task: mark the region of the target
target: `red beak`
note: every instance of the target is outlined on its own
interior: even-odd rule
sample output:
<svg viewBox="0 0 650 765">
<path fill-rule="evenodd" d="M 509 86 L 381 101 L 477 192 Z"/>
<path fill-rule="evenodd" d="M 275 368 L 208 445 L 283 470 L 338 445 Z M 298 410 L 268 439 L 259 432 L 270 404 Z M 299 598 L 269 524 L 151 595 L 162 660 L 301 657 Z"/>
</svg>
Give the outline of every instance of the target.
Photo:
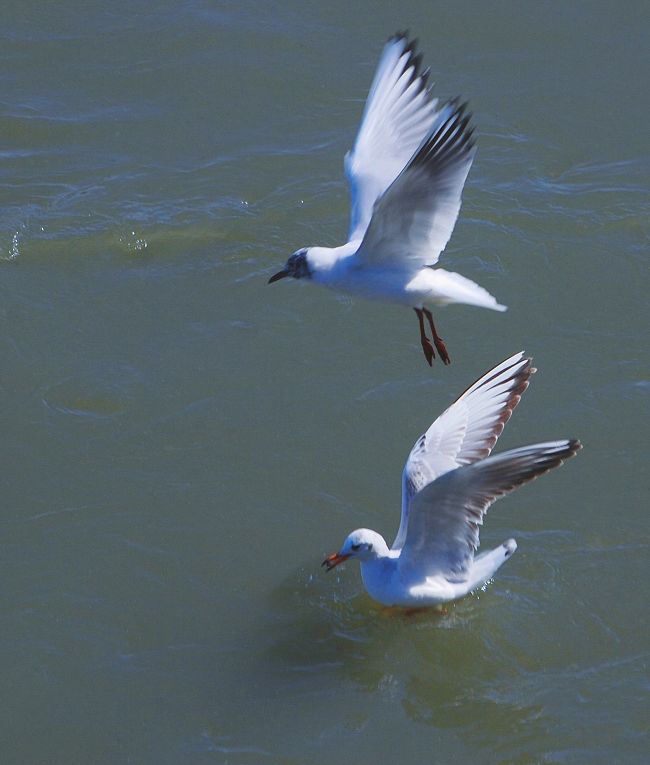
<svg viewBox="0 0 650 765">
<path fill-rule="evenodd" d="M 343 562 L 347 560 L 350 556 L 349 554 L 345 555 L 341 555 L 340 553 L 333 553 L 326 558 L 321 565 L 326 567 L 327 571 L 330 571 L 338 565 Z"/>
</svg>

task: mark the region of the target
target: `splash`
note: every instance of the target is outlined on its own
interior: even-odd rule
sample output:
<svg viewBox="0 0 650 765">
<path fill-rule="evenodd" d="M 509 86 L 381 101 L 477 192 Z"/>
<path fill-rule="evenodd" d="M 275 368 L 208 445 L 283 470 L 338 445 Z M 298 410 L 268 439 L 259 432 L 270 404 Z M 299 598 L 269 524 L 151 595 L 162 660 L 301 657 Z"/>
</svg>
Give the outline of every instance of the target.
<svg viewBox="0 0 650 765">
<path fill-rule="evenodd" d="M 120 244 L 124 244 L 129 251 L 142 252 L 148 247 L 148 243 L 146 239 L 137 235 L 135 231 L 131 231 L 125 236 L 121 236 L 119 240 Z"/>
</svg>

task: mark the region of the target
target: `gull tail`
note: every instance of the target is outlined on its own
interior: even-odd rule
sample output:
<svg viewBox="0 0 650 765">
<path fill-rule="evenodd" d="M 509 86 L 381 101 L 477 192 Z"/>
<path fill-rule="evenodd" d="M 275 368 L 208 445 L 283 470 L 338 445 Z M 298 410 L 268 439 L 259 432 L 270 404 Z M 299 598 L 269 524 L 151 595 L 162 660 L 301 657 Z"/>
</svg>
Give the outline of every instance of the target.
<svg viewBox="0 0 650 765">
<path fill-rule="evenodd" d="M 468 573 L 469 589 L 472 590 L 482 585 L 490 579 L 501 565 L 516 551 L 517 545 L 515 539 L 508 539 L 498 547 L 492 550 L 483 553 L 475 557 Z"/>
<path fill-rule="evenodd" d="M 440 268 L 431 269 L 429 277 L 431 288 L 430 298 L 437 303 L 447 304 L 456 303 L 467 304 L 499 311 L 506 311 L 507 307 L 498 303 L 496 299 L 485 289 L 469 279 L 455 272 L 450 272 Z"/>
</svg>

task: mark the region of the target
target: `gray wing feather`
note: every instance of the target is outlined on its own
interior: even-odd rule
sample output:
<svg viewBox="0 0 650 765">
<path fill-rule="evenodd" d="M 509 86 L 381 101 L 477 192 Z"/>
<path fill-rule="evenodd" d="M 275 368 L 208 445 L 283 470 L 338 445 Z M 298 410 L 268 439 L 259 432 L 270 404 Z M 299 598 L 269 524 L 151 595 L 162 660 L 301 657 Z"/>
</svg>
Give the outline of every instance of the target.
<svg viewBox="0 0 650 765">
<path fill-rule="evenodd" d="M 415 272 L 424 266 L 436 264 L 451 235 L 460 209 L 462 190 L 475 154 L 469 115 L 465 114 L 466 105 L 451 101 L 440 110 L 429 133 L 418 150 L 405 167 L 374 205 L 372 216 L 359 250 L 359 269 L 371 264 L 388 264 Z"/>
<path fill-rule="evenodd" d="M 397 33 L 386 42 L 368 96 L 359 130 L 352 150 L 346 155 L 345 164 L 352 199 L 349 240 L 360 240 L 367 228 L 371 218 L 374 204 L 395 179 L 414 154 L 429 131 L 437 115 L 437 99 L 433 99 L 427 86 L 428 70 L 421 71 L 421 54 L 416 54 L 416 40 L 409 40 L 406 33 Z"/>
<path fill-rule="evenodd" d="M 449 407 L 445 410 L 416 442 L 407 459 L 402 476 L 402 510 L 399 530 L 392 549 L 400 549 L 405 541 L 408 522 L 409 506 L 413 496 L 442 474 L 465 464 L 469 464 L 489 455 L 504 427 L 528 386 L 530 377 L 535 371 L 530 359 L 521 352 L 508 358 L 480 377 Z"/>
<path fill-rule="evenodd" d="M 487 510 L 494 501 L 561 464 L 582 448 L 578 440 L 562 440 L 533 445 L 511 450 L 450 471 L 425 487 L 413 498 L 406 538 L 399 561 L 403 573 L 416 572 L 424 577 L 438 574 L 461 579 L 467 572 L 479 543 L 479 530 Z"/>
</svg>

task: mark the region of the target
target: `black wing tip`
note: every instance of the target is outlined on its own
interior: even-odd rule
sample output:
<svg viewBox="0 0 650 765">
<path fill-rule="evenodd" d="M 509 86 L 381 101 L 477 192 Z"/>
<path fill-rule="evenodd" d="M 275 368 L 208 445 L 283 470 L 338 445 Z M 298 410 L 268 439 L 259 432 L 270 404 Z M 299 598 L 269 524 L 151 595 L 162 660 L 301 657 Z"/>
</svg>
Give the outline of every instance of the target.
<svg viewBox="0 0 650 765">
<path fill-rule="evenodd" d="M 579 439 L 564 439 L 549 446 L 544 454 L 549 458 L 556 458 L 560 463 L 574 456 L 584 447 Z"/>
<path fill-rule="evenodd" d="M 504 359 L 490 369 L 483 373 L 475 380 L 457 397 L 456 402 L 460 399 L 473 388 L 483 388 L 490 385 L 498 378 L 511 371 L 520 364 L 522 366 L 503 382 L 513 381 L 518 379 L 527 378 L 532 374 L 537 371 L 535 367 L 532 367 L 532 356 L 526 356 L 526 352 L 523 350 Z M 515 357 L 519 357 L 503 369 L 497 371 L 501 366 Z"/>
<path fill-rule="evenodd" d="M 400 43 L 400 42 L 404 44 L 402 55 L 409 54 L 409 60 L 407 65 L 415 64 L 417 69 L 421 63 L 422 57 L 422 53 L 418 53 L 418 49 L 419 41 L 417 37 L 411 37 L 409 30 L 402 30 L 389 37 L 386 44 Z"/>
<path fill-rule="evenodd" d="M 567 451 L 569 454 L 569 456 L 573 456 L 577 453 L 584 448 L 582 442 L 578 439 L 569 439 L 567 447 Z"/>
<path fill-rule="evenodd" d="M 411 38 L 408 30 L 402 30 L 397 32 L 388 39 L 386 44 L 403 43 L 404 47 L 401 55 L 408 54 L 408 58 L 405 64 L 404 69 L 412 67 L 412 71 L 409 84 L 417 83 L 417 92 L 425 91 L 430 92 L 428 85 L 430 74 L 430 67 L 423 68 L 423 53 L 416 51 L 419 43 L 418 38 Z"/>
<path fill-rule="evenodd" d="M 475 139 L 472 138 L 476 129 L 476 126 L 473 121 L 474 119 L 474 114 L 471 110 L 469 100 L 465 100 L 461 105 L 461 110 L 460 114 L 466 122 L 464 127 L 467 138 L 472 139 L 472 146 L 475 145 Z"/>
<path fill-rule="evenodd" d="M 512 383 L 510 391 L 510 399 L 516 399 L 512 410 L 516 406 L 521 396 L 529 386 L 530 377 L 538 370 L 532 365 L 532 358 L 524 356 L 502 372 L 512 372 L 511 376 L 506 380 Z M 522 365 L 513 372 L 512 370 L 520 364 Z M 496 374 L 490 381 L 490 382 L 496 378 Z"/>
<path fill-rule="evenodd" d="M 421 52 L 411 56 L 408 63 L 409 65 L 414 67 L 413 78 L 419 77 L 421 73 L 423 55 Z"/>
<path fill-rule="evenodd" d="M 433 172 L 438 172 L 449 163 L 455 160 L 463 160 L 475 151 L 476 141 L 474 137 L 475 126 L 471 122 L 473 115 L 468 110 L 469 102 L 465 101 L 461 103 L 459 97 L 447 102 L 441 109 L 453 107 L 454 111 L 428 135 L 409 163 L 413 166 L 428 167 Z"/>
<path fill-rule="evenodd" d="M 533 459 L 531 467 L 534 473 L 540 472 L 542 474 L 555 467 L 561 466 L 564 462 L 573 457 L 584 447 L 579 439 L 564 439 L 553 443 L 541 444 L 522 448 L 538 449 L 541 447 L 543 450 L 536 455 L 532 451 L 528 455 L 522 455 L 522 460 Z"/>
<path fill-rule="evenodd" d="M 485 441 L 486 447 L 479 456 L 483 458 L 488 456 L 496 443 L 530 383 L 530 378 L 537 370 L 532 364 L 532 357 L 526 356 L 523 349 L 512 363 L 499 371 L 494 371 L 514 357 L 508 357 L 480 376 L 470 385 L 463 392 L 454 402 L 455 404 L 466 395 L 472 388 L 476 391 L 490 387 L 499 379 L 499 386 L 509 383 L 510 385 L 508 396 L 490 434 Z"/>
<path fill-rule="evenodd" d="M 541 463 L 538 468 L 540 475 L 545 473 L 554 468 L 562 466 L 565 462 L 575 456 L 583 448 L 581 442 L 577 439 L 568 439 L 559 445 L 551 448 L 550 447 L 542 457 Z"/>
<path fill-rule="evenodd" d="M 478 466 L 479 471 L 482 465 L 490 464 L 487 475 L 491 474 L 500 485 L 495 486 L 495 498 L 501 497 L 519 487 L 533 481 L 552 470 L 561 466 L 568 460 L 576 455 L 582 448 L 581 442 L 577 439 L 566 439 L 553 442 L 542 443 L 516 448 L 470 465 L 469 467 Z"/>
<path fill-rule="evenodd" d="M 406 43 L 407 49 L 411 48 L 414 49 L 417 45 L 418 41 L 416 37 L 411 39 L 410 31 L 408 29 L 399 30 L 393 34 L 387 39 L 387 43 L 391 43 L 396 42 L 403 41 Z"/>
<path fill-rule="evenodd" d="M 470 109 L 470 104 L 469 100 L 461 100 L 462 97 L 458 96 L 449 100 L 442 108 L 448 107 L 449 106 L 454 108 L 452 115 L 448 118 L 447 122 L 452 122 L 465 121 L 465 126 L 469 123 L 473 116 L 473 113 Z"/>
</svg>

